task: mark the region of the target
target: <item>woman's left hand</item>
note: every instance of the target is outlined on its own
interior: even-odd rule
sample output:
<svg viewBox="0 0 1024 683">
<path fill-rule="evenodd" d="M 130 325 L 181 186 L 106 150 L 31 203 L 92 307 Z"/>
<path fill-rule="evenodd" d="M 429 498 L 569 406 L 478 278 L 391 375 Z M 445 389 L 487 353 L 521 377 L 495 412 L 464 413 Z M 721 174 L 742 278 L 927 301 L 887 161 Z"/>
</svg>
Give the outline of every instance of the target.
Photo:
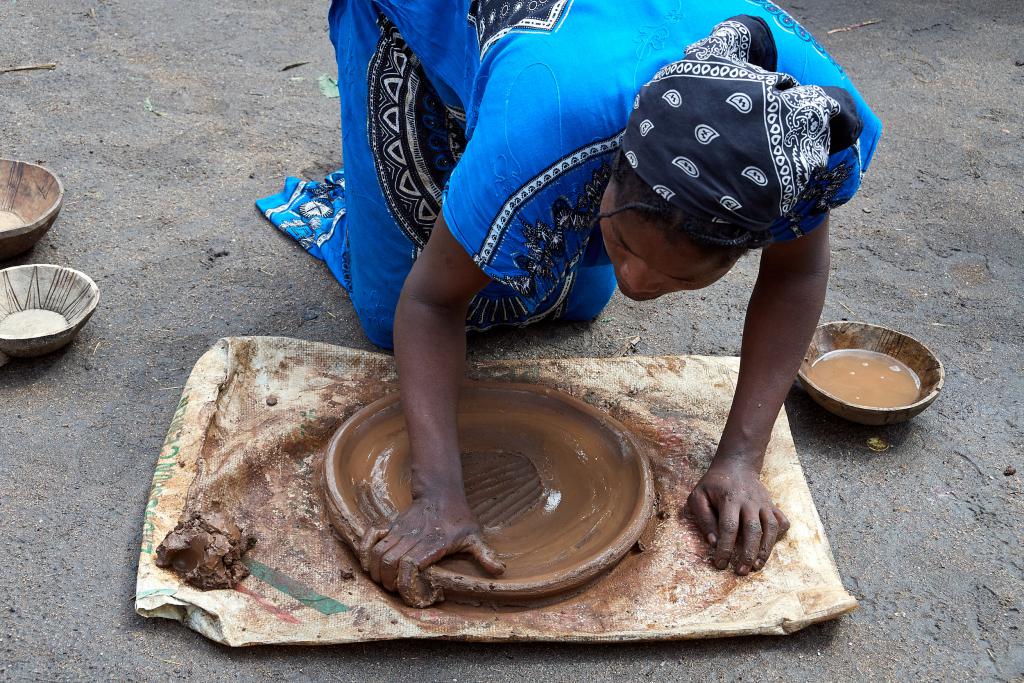
<svg viewBox="0 0 1024 683">
<path fill-rule="evenodd" d="M 697 523 L 702 535 L 714 549 L 712 564 L 719 570 L 726 569 L 732 561 L 736 575 L 746 575 L 752 570 L 760 570 L 767 561 L 776 542 L 789 528 L 789 521 L 779 508 L 774 504 L 768 491 L 761 483 L 757 472 L 739 462 L 718 465 L 713 464 L 694 488 L 687 501 L 687 506 Z"/>
</svg>

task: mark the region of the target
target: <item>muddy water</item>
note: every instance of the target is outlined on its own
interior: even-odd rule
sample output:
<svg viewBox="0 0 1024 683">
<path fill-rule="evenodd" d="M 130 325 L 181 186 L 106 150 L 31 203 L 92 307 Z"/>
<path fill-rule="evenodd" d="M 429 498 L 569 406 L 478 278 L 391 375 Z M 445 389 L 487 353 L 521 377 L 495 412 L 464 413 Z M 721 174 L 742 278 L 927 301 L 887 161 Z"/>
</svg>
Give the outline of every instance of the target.
<svg viewBox="0 0 1024 683">
<path fill-rule="evenodd" d="M 895 358 L 881 353 L 859 349 L 843 349 L 826 353 L 814 363 L 806 375 L 815 385 L 838 398 L 857 405 L 881 408 L 892 408 L 910 405 L 920 398 L 921 381 L 911 368 Z"/>
<path fill-rule="evenodd" d="M 25 339 L 49 335 L 58 333 L 68 328 L 69 324 L 63 315 L 52 311 L 37 309 L 30 309 L 23 311 L 16 312 L 0 320 L 0 335 L 8 338 Z"/>
<path fill-rule="evenodd" d="M 475 563 L 459 558 L 444 559 L 439 566 L 460 575 L 481 580 L 505 597 L 537 597 L 578 585 L 616 562 L 633 545 L 652 513 L 650 474 L 632 438 L 613 420 L 584 404 L 569 403 L 550 396 L 550 390 L 508 390 L 509 385 L 476 385 L 464 391 L 458 419 L 465 489 L 470 505 L 484 529 L 484 536 L 506 564 L 506 572 L 496 579 L 485 574 Z M 326 493 L 337 498 L 342 515 L 354 516 L 360 522 L 405 509 L 411 503 L 408 441 L 400 405 L 393 400 L 354 417 L 332 442 L 327 458 L 337 489 Z M 331 519 L 345 534 L 346 521 Z"/>
<path fill-rule="evenodd" d="M 0 210 L 0 231 L 7 230 L 20 227 L 26 224 L 26 223 L 18 213 L 6 210 Z"/>
</svg>

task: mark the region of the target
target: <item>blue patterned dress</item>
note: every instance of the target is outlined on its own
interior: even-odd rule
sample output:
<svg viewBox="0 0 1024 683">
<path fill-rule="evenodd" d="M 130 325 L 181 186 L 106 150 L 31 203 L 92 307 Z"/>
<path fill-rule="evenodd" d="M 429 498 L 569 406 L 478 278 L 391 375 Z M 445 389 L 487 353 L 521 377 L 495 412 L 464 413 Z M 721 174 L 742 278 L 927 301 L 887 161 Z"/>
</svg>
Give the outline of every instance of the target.
<svg viewBox="0 0 1024 683">
<path fill-rule="evenodd" d="M 805 84 L 842 86 L 853 93 L 866 126 L 857 145 L 834 155 L 795 209 L 772 229 L 776 241 L 795 238 L 822 224 L 826 211 L 851 199 L 873 154 L 882 128 L 840 67 L 808 32 L 768 0 L 419 0 L 333 0 L 328 21 L 338 61 L 344 168 L 318 184 L 290 178 L 283 192 L 256 202 L 268 218 L 326 263 L 350 295 L 365 332 L 374 343 L 390 348 L 395 309 L 404 280 L 441 211 L 454 237 L 492 281 L 470 304 L 466 328 L 480 331 L 497 325 L 524 325 L 544 319 L 588 320 L 596 317 L 615 291 L 614 274 L 596 226 L 596 215 L 636 92 L 661 66 L 681 58 L 685 47 L 705 36 L 718 22 L 740 13 L 763 16 L 773 31 L 779 54 L 778 68 Z"/>
</svg>

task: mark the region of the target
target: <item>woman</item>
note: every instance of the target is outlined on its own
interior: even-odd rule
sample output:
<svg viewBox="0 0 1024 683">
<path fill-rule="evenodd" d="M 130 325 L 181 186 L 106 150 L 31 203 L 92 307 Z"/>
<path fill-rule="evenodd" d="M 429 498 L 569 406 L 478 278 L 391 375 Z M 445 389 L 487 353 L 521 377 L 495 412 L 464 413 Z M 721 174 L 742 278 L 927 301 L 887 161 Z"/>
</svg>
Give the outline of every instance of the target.
<svg viewBox="0 0 1024 683">
<path fill-rule="evenodd" d="M 822 309 L 829 268 L 828 211 L 853 197 L 879 137 L 880 125 L 836 63 L 806 31 L 768 0 L 646 0 L 628 3 L 597 0 L 402 2 L 395 0 L 335 0 L 329 16 L 338 59 L 345 169 L 320 184 L 289 180 L 284 193 L 257 202 L 269 218 L 327 264 L 349 293 L 366 334 L 379 346 L 394 347 L 412 453 L 414 501 L 408 510 L 363 537 L 360 559 L 375 580 L 415 602 L 419 571 L 452 552 L 470 553 L 488 572 L 501 573 L 502 564 L 484 542 L 463 494 L 454 409 L 464 372 L 466 331 L 546 319 L 589 320 L 597 316 L 617 287 L 636 301 L 707 286 L 725 275 L 745 251 L 762 248 L 760 272 L 748 306 L 737 391 L 715 457 L 687 504 L 713 552 L 713 565 L 743 575 L 762 567 L 788 522 L 759 480 L 764 448 Z"/>
</svg>

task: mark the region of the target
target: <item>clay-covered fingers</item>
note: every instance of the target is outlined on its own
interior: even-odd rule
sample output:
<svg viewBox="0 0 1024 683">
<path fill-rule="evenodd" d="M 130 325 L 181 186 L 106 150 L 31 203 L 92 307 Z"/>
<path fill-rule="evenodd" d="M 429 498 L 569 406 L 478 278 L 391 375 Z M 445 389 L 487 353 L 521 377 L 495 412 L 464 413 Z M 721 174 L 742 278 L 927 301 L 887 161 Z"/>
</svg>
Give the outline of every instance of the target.
<svg viewBox="0 0 1024 683">
<path fill-rule="evenodd" d="M 470 554 L 480 565 L 485 571 L 493 576 L 501 575 L 505 570 L 505 564 L 500 561 L 497 555 L 482 539 L 478 534 L 472 534 L 464 541 L 462 551 Z"/>
<path fill-rule="evenodd" d="M 719 509 L 718 521 L 717 542 L 712 559 L 712 563 L 717 569 L 722 570 L 727 568 L 732 558 L 739 530 L 741 512 L 740 507 L 731 501 L 726 500 Z"/>
<path fill-rule="evenodd" d="M 476 534 L 471 534 L 453 548 L 431 542 L 425 538 L 404 552 L 397 563 L 397 572 L 394 588 L 388 582 L 388 574 L 383 571 L 384 585 L 390 590 L 396 590 L 409 605 L 422 606 L 432 604 L 437 598 L 433 595 L 437 590 L 422 578 L 421 573 L 429 567 L 450 554 L 463 553 L 471 555 L 485 571 L 493 575 L 501 574 L 506 568 L 491 548 Z M 399 548 L 405 549 L 401 546 L 396 546 L 389 554 Z"/>
<path fill-rule="evenodd" d="M 397 591 L 397 579 L 399 574 L 401 561 L 419 542 L 418 536 L 406 535 L 380 555 L 379 568 L 379 582 L 389 591 Z"/>
<path fill-rule="evenodd" d="M 358 551 L 359 560 L 363 571 L 370 572 L 370 555 L 371 551 L 377 543 L 388 535 L 389 531 L 388 527 L 375 526 L 367 529 L 360 540 Z"/>
<path fill-rule="evenodd" d="M 433 588 L 421 579 L 421 572 L 444 557 L 447 553 L 445 548 L 421 542 L 404 555 L 400 561 L 397 582 L 397 590 L 406 603 L 416 606 L 430 604 L 434 601 L 431 595 Z"/>
<path fill-rule="evenodd" d="M 373 581 L 379 583 L 381 582 L 381 564 L 384 554 L 390 550 L 401 541 L 403 537 L 399 534 L 389 532 L 386 536 L 374 545 L 369 551 L 368 571 Z"/>
<path fill-rule="evenodd" d="M 702 488 L 698 487 L 688 496 L 687 507 L 694 519 L 703 537 L 712 547 L 716 546 L 718 522 L 706 493 Z"/>
<path fill-rule="evenodd" d="M 762 535 L 759 549 L 753 565 L 753 570 L 760 570 L 766 563 L 779 536 L 781 525 L 777 516 L 775 508 L 761 509 L 760 516 L 762 531 Z"/>
<path fill-rule="evenodd" d="M 758 556 L 763 536 L 760 509 L 751 505 L 742 507 L 741 515 L 742 538 L 736 549 L 736 557 L 734 566 L 737 575 L 744 576 L 749 574 Z"/>
<path fill-rule="evenodd" d="M 775 516 L 779 523 L 779 537 L 784 536 L 790 527 L 790 523 L 784 512 L 776 506 L 773 511 Z"/>
</svg>

